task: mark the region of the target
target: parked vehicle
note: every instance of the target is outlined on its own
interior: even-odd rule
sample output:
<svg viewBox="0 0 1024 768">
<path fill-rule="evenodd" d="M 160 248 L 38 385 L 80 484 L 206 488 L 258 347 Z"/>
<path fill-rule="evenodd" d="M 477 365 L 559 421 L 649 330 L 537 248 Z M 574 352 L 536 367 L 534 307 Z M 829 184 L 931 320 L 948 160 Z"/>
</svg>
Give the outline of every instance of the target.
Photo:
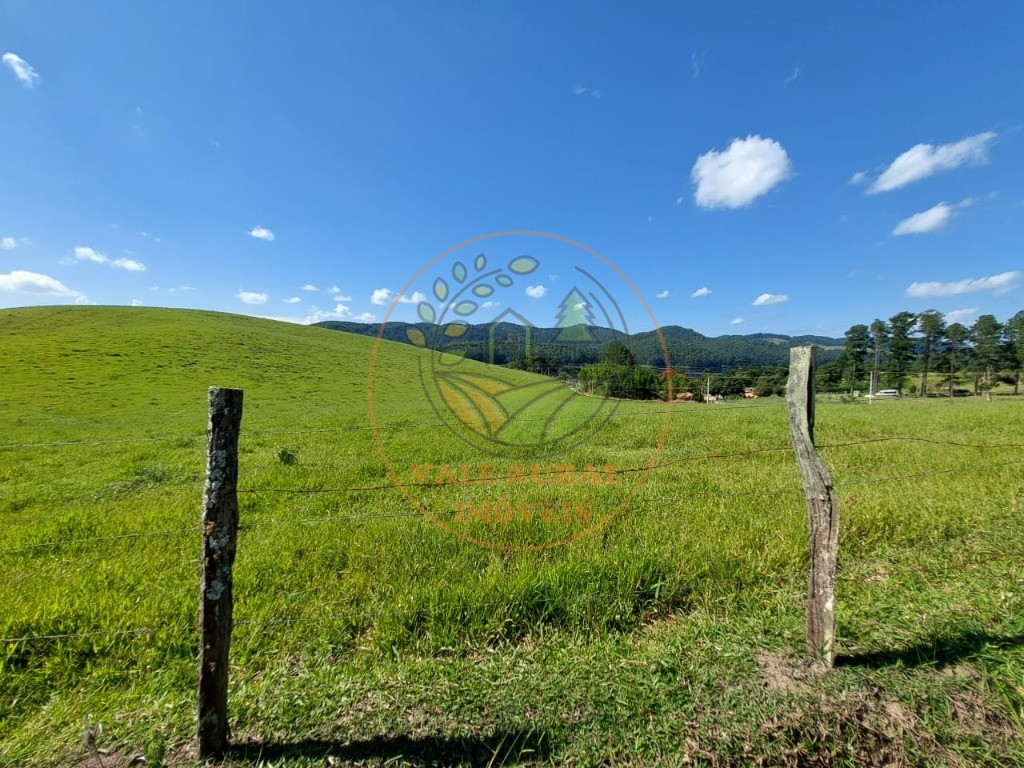
<svg viewBox="0 0 1024 768">
<path fill-rule="evenodd" d="M 882 390 L 878 390 L 875 394 L 876 397 L 900 397 L 899 391 L 895 389 L 884 389 Z"/>
</svg>

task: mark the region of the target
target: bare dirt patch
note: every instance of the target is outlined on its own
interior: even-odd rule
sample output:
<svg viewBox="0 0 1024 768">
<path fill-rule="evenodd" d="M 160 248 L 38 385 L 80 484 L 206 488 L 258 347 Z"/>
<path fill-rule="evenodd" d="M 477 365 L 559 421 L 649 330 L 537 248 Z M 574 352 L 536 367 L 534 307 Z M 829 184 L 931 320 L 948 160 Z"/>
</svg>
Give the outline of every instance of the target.
<svg viewBox="0 0 1024 768">
<path fill-rule="evenodd" d="M 811 693 L 814 680 L 824 671 L 823 667 L 809 660 L 801 660 L 789 658 L 761 650 L 756 656 L 756 661 L 762 672 L 762 685 L 772 690 L 779 690 L 795 695 L 805 695 Z"/>
</svg>

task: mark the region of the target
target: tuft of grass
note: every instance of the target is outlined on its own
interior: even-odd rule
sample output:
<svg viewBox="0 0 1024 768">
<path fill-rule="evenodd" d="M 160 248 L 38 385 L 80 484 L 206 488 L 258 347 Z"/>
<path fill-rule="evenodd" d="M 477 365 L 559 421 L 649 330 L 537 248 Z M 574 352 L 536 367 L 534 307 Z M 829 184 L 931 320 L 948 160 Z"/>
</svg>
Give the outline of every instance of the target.
<svg viewBox="0 0 1024 768">
<path fill-rule="evenodd" d="M 285 447 L 279 447 L 274 450 L 278 461 L 285 466 L 291 466 L 297 463 L 298 459 L 298 455 L 297 450 Z"/>
</svg>

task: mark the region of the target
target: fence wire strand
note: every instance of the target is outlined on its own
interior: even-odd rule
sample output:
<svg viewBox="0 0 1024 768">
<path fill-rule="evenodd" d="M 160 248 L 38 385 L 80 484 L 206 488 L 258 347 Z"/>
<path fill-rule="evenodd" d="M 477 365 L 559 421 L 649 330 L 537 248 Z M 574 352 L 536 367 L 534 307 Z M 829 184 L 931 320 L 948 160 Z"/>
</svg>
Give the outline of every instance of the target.
<svg viewBox="0 0 1024 768">
<path fill-rule="evenodd" d="M 661 586 L 667 586 L 666 593 L 681 589 L 685 591 L 702 585 L 718 585 L 751 586 L 774 583 L 778 584 L 807 578 L 806 570 L 794 573 L 748 578 L 711 578 L 698 576 L 668 585 L 662 584 L 622 591 L 585 593 L 571 596 L 571 600 L 557 597 L 542 597 L 525 600 L 500 600 L 471 603 L 439 603 L 428 608 L 367 611 L 352 611 L 322 616 L 298 617 L 277 617 L 269 619 L 242 619 L 234 622 L 235 626 L 259 627 L 283 624 L 316 623 L 356 619 L 376 619 L 384 616 L 405 615 L 429 615 L 445 611 L 462 612 L 486 608 L 509 607 L 588 600 L 598 597 L 621 599 L 636 597 L 660 597 Z M 845 574 L 861 566 L 897 560 L 909 552 L 937 549 L 947 546 L 985 540 L 986 537 L 1009 534 L 1018 535 L 1024 532 L 1023 528 L 1004 528 L 973 532 L 957 538 L 897 549 L 880 556 L 859 558 L 841 562 L 837 580 L 858 582 Z M 47 634 L 0 638 L 0 643 L 9 644 L 38 641 L 87 638 L 100 636 L 143 635 L 184 629 L 186 625 L 179 622 L 157 627 Z M 1000 558 L 985 560 L 989 562 L 1010 559 L 1016 561 L 1024 552 L 1016 550 L 1000 553 Z"/>
<path fill-rule="evenodd" d="M 621 592 L 594 592 L 577 595 L 524 600 L 442 604 L 409 612 L 416 614 L 444 611 L 460 611 L 586 600 L 602 597 L 618 599 L 650 595 L 654 587 Z M 76 547 L 85 544 L 202 533 L 199 526 L 175 528 L 46 541 L 0 549 L 0 555 L 54 548 Z M 817 445 L 821 451 L 897 442 L 911 442 L 939 446 L 981 450 L 1019 449 L 1024 443 L 975 443 L 902 435 L 888 435 Z M 837 491 L 853 486 L 896 482 L 1024 464 L 1024 458 L 944 469 L 845 479 L 833 484 Z M 792 451 L 792 445 L 788 444 L 720 453 L 672 452 L 673 458 L 647 467 L 631 467 L 608 470 L 615 475 L 644 472 L 702 460 L 721 460 Z M 358 511 L 351 514 L 257 520 L 238 527 L 242 531 L 278 525 L 314 524 L 336 520 L 427 519 L 422 511 L 364 513 Z M 751 495 L 766 496 L 804 494 L 803 487 L 721 492 L 708 491 L 673 496 L 637 497 L 631 504 L 642 507 L 661 506 L 671 513 L 666 504 Z M 55 447 L 108 445 L 202 440 L 202 433 L 176 436 L 139 437 L 12 444 L 0 445 L 0 451 Z M 84 631 L 0 638 L 0 643 L 9 644 L 37 641 L 51 641 L 108 636 L 139 636 L 180 629 L 182 624 L 159 627 Z M 443 427 L 442 421 L 398 424 L 361 425 L 301 430 L 266 430 L 249 432 L 247 437 L 397 430 Z M 239 488 L 238 494 L 263 494 L 338 495 L 396 490 L 397 484 L 308 488 Z M 370 619 L 402 613 L 402 609 L 382 611 L 345 613 L 316 617 L 283 617 L 236 620 L 235 625 L 256 627 L 277 624 L 333 621 L 357 618 Z M 694 578 L 670 585 L 669 589 L 688 589 L 694 585 L 780 583 L 806 577 L 806 572 L 741 579 Z M 840 561 L 839 578 L 862 566 L 895 560 L 909 552 L 922 551 L 919 544 L 876 556 Z M 975 531 L 961 537 L 925 544 L 928 549 L 985 540 L 985 536 L 1010 534 L 1020 536 L 1021 528 Z M 509 477 L 490 477 L 442 482 L 408 482 L 405 487 L 444 488 L 505 482 Z M 710 405 L 700 408 L 700 414 L 788 407 L 784 402 L 767 404 Z M 671 408 L 657 411 L 613 413 L 607 418 L 642 418 L 663 417 L 670 411 L 693 416 L 699 411 Z M 564 474 L 558 468 L 534 473 L 529 477 Z M 613 500 L 593 502 L 597 507 L 622 503 Z M 454 510 L 437 510 L 430 515 L 456 514 Z M 1015 556 L 1023 553 L 1000 553 Z"/>
</svg>

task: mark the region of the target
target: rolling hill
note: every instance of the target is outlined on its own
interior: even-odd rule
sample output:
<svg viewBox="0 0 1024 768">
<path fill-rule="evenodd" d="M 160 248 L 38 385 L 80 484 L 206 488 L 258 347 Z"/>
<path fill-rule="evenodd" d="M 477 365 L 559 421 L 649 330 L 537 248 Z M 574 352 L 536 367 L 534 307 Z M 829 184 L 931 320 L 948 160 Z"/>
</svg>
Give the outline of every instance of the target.
<svg viewBox="0 0 1024 768">
<path fill-rule="evenodd" d="M 670 367 L 692 373 L 718 372 L 744 364 L 769 366 L 788 365 L 788 348 L 804 344 L 814 344 L 821 347 L 819 362 L 828 362 L 838 356 L 843 346 L 843 339 L 819 336 L 790 336 L 774 334 L 733 335 L 707 337 L 691 329 L 673 325 L 661 328 Z M 531 328 L 534 356 L 542 356 L 558 367 L 571 370 L 599 360 L 603 347 L 612 339 L 622 335 L 604 327 L 588 326 L 585 332 L 591 340 L 568 343 L 559 340 L 566 328 Z M 458 343 L 472 359 L 491 360 L 489 339 L 493 336 L 496 340 L 493 362 L 500 364 L 516 361 L 522 350 L 521 342 L 508 345 L 507 341 L 522 338 L 523 327 L 508 323 L 468 325 Z M 661 369 L 666 367 L 665 353 L 655 331 L 630 334 L 628 341 L 637 362 Z M 394 322 L 384 326 L 383 338 L 408 344 L 408 332 L 415 329 L 429 340 L 438 328 L 430 324 Z M 340 321 L 324 321 L 317 326 L 353 334 L 377 336 L 381 325 Z"/>
</svg>

